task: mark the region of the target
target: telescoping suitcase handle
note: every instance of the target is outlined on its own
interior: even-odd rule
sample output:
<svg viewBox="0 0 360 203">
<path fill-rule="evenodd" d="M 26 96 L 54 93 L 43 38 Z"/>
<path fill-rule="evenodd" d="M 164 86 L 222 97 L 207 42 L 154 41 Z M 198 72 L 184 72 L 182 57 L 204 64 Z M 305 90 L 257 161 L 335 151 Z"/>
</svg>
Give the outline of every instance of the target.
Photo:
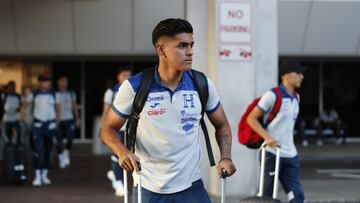
<svg viewBox="0 0 360 203">
<path fill-rule="evenodd" d="M 138 192 L 138 198 L 137 196 L 138 201 L 136 202 L 141 203 L 142 203 L 142 194 L 141 177 L 141 165 L 139 161 L 136 162 L 139 169 L 139 173 L 137 177 L 138 179 L 138 184 L 137 188 Z M 124 189 L 124 203 L 128 203 L 128 188 L 127 171 L 125 170 L 123 170 Z"/>
<path fill-rule="evenodd" d="M 262 197 L 263 195 L 264 186 L 265 160 L 265 155 L 266 149 L 265 151 L 266 146 L 264 143 L 261 147 L 261 159 L 260 172 L 260 176 L 259 191 L 257 196 Z M 277 198 L 278 185 L 279 181 L 279 172 L 280 154 L 280 146 L 279 144 L 276 148 L 276 152 L 275 171 L 274 180 L 273 193 L 272 198 L 275 199 Z"/>
<path fill-rule="evenodd" d="M 225 203 L 226 201 L 226 179 L 228 176 L 228 174 L 226 170 L 224 169 L 223 168 L 220 178 L 222 179 L 221 188 L 221 203 Z"/>
</svg>

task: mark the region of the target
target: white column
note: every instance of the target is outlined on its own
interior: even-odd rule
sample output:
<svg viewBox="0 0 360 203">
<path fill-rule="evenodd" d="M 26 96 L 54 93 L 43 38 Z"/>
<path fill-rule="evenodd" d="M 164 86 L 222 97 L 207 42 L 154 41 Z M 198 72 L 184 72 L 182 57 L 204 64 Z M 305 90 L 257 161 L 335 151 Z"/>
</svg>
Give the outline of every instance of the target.
<svg viewBox="0 0 360 203">
<path fill-rule="evenodd" d="M 257 191 L 259 163 L 255 150 L 250 150 L 239 144 L 237 137 L 237 126 L 241 116 L 245 111 L 247 106 L 255 97 L 260 95 L 277 84 L 277 66 L 278 62 L 277 33 L 277 0 L 271 0 L 264 1 L 258 0 L 239 0 L 240 3 L 247 2 L 251 3 L 252 29 L 252 39 L 251 43 L 252 51 L 252 59 L 248 61 L 241 61 L 237 60 L 229 61 L 219 60 L 219 48 L 220 44 L 218 40 L 219 35 L 217 27 L 217 14 L 220 2 L 227 2 L 224 0 L 186 0 L 186 17 L 192 24 L 194 28 L 194 37 L 195 43 L 193 67 L 206 73 L 215 83 L 231 127 L 233 139 L 232 152 L 233 158 L 238 170 L 236 174 L 227 180 L 228 188 L 227 194 L 230 196 L 242 196 L 255 195 Z M 203 155 L 203 168 L 205 181 L 208 192 L 215 195 L 219 195 L 220 191 L 220 182 L 216 177 L 214 168 L 210 170 L 206 152 Z M 215 139 L 212 139 L 212 143 L 216 160 L 219 161 L 217 146 Z"/>
</svg>

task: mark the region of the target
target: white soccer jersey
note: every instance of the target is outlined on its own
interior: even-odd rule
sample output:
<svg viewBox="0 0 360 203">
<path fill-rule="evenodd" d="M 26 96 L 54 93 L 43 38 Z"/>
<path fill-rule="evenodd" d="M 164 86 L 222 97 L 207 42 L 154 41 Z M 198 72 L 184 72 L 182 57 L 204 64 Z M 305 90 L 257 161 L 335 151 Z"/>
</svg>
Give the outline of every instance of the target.
<svg viewBox="0 0 360 203">
<path fill-rule="evenodd" d="M 24 119 L 27 124 L 30 124 L 32 120 L 32 107 L 33 95 L 34 94 L 30 93 L 26 96 L 23 96 L 22 98 L 22 102 L 23 104 L 27 104 L 28 106 L 28 107 L 24 112 Z"/>
<path fill-rule="evenodd" d="M 57 103 L 60 107 L 60 121 L 72 120 L 74 119 L 73 112 L 73 102 L 76 102 L 76 96 L 74 92 L 71 91 L 67 91 L 63 92 L 59 91 L 55 93 L 56 101 L 56 105 Z"/>
<path fill-rule="evenodd" d="M 34 92 L 33 110 L 33 114 L 34 118 L 43 122 L 52 121 L 56 119 L 55 101 L 55 97 L 53 94 L 53 92 L 49 91 L 45 92 L 37 91 L 38 92 Z"/>
<path fill-rule="evenodd" d="M 298 99 L 296 95 L 292 96 L 288 95 L 282 85 L 280 85 L 280 88 L 282 96 L 282 101 L 280 109 L 278 113 L 272 122 L 268 125 L 266 129 L 271 136 L 278 141 L 281 146 L 280 153 L 281 157 L 289 158 L 297 156 L 297 151 L 293 141 L 294 133 L 294 128 L 295 124 L 299 111 L 299 103 Z M 275 103 L 276 97 L 276 93 L 271 90 L 263 95 L 257 105 L 265 114 L 264 119 L 267 118 L 273 107 Z M 276 150 L 272 148 L 267 148 L 267 152 L 268 151 L 276 155 Z"/>
<path fill-rule="evenodd" d="M 19 121 L 20 117 L 21 98 L 19 95 L 15 94 L 3 94 L 2 96 L 3 98 L 1 99 L 5 99 L 4 104 L 4 108 L 3 121 L 6 122 L 12 122 Z"/>
<path fill-rule="evenodd" d="M 112 105 L 114 96 L 114 94 L 113 90 L 109 88 L 110 89 L 107 89 L 104 95 L 104 99 L 103 101 L 105 104 Z"/>
<path fill-rule="evenodd" d="M 201 103 L 193 82 L 191 72 L 185 72 L 179 85 L 174 92 L 161 84 L 156 68 L 154 81 L 142 112 L 141 111 L 137 132 L 135 153 L 140 158 L 142 167 L 142 186 L 147 189 L 154 192 L 164 194 L 179 192 L 191 187 L 192 182 L 202 178 L 200 166 L 201 160 L 201 152 L 199 130 L 199 124 L 201 117 Z M 142 77 L 142 72 L 126 81 L 122 84 L 116 97 L 113 104 L 113 111 L 123 118 L 127 118 L 132 111 L 132 105 L 135 95 L 139 88 Z M 208 78 L 209 92 L 209 98 L 205 109 L 207 113 L 211 113 L 217 110 L 220 105 L 220 100 L 213 84 Z M 134 173 L 135 185 L 137 180 Z"/>
</svg>

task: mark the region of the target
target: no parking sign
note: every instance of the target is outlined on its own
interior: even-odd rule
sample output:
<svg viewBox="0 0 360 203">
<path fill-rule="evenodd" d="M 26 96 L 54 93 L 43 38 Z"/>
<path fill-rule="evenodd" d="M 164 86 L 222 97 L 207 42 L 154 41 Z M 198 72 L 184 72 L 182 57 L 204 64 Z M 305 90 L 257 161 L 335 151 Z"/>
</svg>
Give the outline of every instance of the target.
<svg viewBox="0 0 360 203">
<path fill-rule="evenodd" d="M 252 59 L 252 46 L 251 48 L 252 40 L 252 8 L 249 2 L 224 1 L 219 3 L 218 10 L 218 31 L 219 53 L 220 60 L 243 60 L 248 61 Z"/>
</svg>

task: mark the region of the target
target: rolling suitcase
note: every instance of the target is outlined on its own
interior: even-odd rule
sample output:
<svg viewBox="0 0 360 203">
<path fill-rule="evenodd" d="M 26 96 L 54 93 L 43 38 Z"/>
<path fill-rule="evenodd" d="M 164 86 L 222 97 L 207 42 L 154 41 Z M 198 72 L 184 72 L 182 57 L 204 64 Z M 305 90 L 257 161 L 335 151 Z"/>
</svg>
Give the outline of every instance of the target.
<svg viewBox="0 0 360 203">
<path fill-rule="evenodd" d="M 27 179 L 27 159 L 26 152 L 25 148 L 23 144 L 17 144 L 7 143 L 4 148 L 4 152 L 3 153 L 4 157 L 3 168 L 4 182 L 7 184 L 19 184 L 24 183 Z"/>
<path fill-rule="evenodd" d="M 279 179 L 279 173 L 280 153 L 280 147 L 279 145 L 276 149 L 276 154 L 275 171 L 274 180 L 273 193 L 272 197 L 265 197 L 263 196 L 264 182 L 265 160 L 265 146 L 261 147 L 261 156 L 260 175 L 259 191 L 256 197 L 249 197 L 244 199 L 239 202 L 242 203 L 280 203 L 281 201 L 277 199 L 277 195 Z"/>
</svg>

